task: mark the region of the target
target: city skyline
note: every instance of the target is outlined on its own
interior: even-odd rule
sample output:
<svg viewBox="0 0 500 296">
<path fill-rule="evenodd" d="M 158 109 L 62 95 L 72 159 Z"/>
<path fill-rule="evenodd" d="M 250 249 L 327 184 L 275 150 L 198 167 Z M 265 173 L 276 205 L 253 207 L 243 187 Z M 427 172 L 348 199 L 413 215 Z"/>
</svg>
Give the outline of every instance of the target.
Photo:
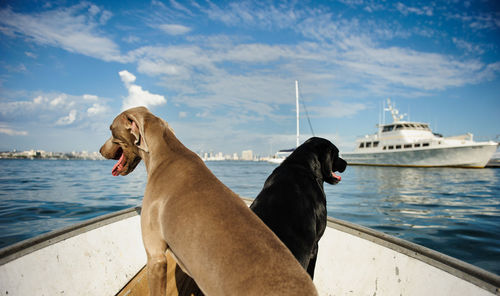
<svg viewBox="0 0 500 296">
<path fill-rule="evenodd" d="M 98 151 L 65 151 L 67 152 L 59 151 L 48 151 L 36 149 L 32 149 L 19 151 L 15 149 L 8 151 L 0 151 L 0 159 L 4 158 L 5 159 L 39 158 L 46 159 L 68 159 L 73 158 L 77 159 L 106 160 Z M 221 152 L 207 151 L 209 152 L 201 151 L 194 151 L 201 158 L 206 161 L 236 160 L 242 160 L 246 161 L 255 160 L 265 160 L 274 155 L 264 155 L 254 154 L 252 150 L 243 150 L 239 155 L 237 151 L 231 154 L 225 154 Z"/>
</svg>

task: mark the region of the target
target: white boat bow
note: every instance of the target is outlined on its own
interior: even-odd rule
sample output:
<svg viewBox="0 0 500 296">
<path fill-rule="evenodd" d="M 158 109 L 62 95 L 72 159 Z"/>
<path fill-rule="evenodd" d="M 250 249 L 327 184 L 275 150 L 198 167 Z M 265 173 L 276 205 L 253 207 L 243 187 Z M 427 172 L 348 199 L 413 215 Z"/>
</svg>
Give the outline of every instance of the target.
<svg viewBox="0 0 500 296">
<path fill-rule="evenodd" d="M 0 250 L 0 294 L 5 295 L 115 295 L 121 291 L 121 296 L 130 292 L 122 290 L 127 284 L 127 289 L 134 285 L 147 289 L 143 278 L 132 280 L 140 273 L 146 262 L 146 257 L 143 247 L 140 232 L 140 208 L 133 208 L 93 219 L 61 230 L 42 235 Z M 314 282 L 321 295 L 499 295 L 500 277 L 479 268 L 423 247 L 373 230 L 329 217 L 326 231 L 320 242 Z M 248 204 L 252 201 L 245 199 Z"/>
</svg>

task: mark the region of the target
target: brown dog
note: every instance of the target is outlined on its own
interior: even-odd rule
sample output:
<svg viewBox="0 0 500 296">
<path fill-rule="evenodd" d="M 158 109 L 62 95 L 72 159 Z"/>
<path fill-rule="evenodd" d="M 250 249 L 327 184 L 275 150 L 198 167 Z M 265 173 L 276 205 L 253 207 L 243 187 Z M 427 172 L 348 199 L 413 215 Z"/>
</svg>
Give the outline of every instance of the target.
<svg viewBox="0 0 500 296">
<path fill-rule="evenodd" d="M 142 106 L 125 111 L 115 118 L 111 126 L 112 137 L 103 145 L 100 151 L 105 158 L 118 160 L 112 171 L 113 175 L 126 175 L 134 169 L 142 158 L 145 162 L 148 178 L 142 206 L 141 221 L 142 234 L 148 260 L 147 265 L 150 290 L 152 295 L 164 295 L 166 288 L 166 251 L 168 247 L 176 257 L 179 263 L 193 278 L 206 295 L 317 295 L 317 291 L 308 275 L 286 247 L 245 204 L 241 199 L 214 176 L 199 157 L 183 145 L 176 137 L 165 121 L 155 116 Z"/>
</svg>

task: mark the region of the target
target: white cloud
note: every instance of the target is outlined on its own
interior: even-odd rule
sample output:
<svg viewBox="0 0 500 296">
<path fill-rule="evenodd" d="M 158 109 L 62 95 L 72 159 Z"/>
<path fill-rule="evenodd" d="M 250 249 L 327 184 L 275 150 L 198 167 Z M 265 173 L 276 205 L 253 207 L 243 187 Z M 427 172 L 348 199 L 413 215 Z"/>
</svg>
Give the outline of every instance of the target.
<svg viewBox="0 0 500 296">
<path fill-rule="evenodd" d="M 465 41 L 465 40 L 454 37 L 452 39 L 453 42 L 457 47 L 458 48 L 462 49 L 467 53 L 475 55 L 480 55 L 484 53 L 484 51 L 480 45 L 475 44 Z"/>
<path fill-rule="evenodd" d="M 190 32 L 191 30 L 191 28 L 182 25 L 176 24 L 161 24 L 163 25 L 159 25 L 159 28 L 166 33 L 170 35 L 183 35 Z"/>
<path fill-rule="evenodd" d="M 37 57 L 37 55 L 31 52 L 27 51 L 26 50 L 25 55 L 31 58 L 36 59 Z"/>
<path fill-rule="evenodd" d="M 89 116 L 93 116 L 104 113 L 106 112 L 108 108 L 105 106 L 98 103 L 94 103 L 92 106 L 87 109 L 87 112 Z"/>
<path fill-rule="evenodd" d="M 296 24 L 301 17 L 306 14 L 314 13 L 314 9 L 312 9 L 301 7 L 300 9 L 296 8 L 296 4 L 288 3 L 291 5 L 281 5 L 275 6 L 273 3 L 265 2 L 235 1 L 228 4 L 224 7 L 223 5 L 217 6 L 214 2 L 209 2 L 209 7 L 205 9 L 201 9 L 205 12 L 210 19 L 222 22 L 227 25 L 240 25 L 242 24 L 260 28 L 279 28 L 277 29 L 289 28 Z"/>
<path fill-rule="evenodd" d="M 170 0 L 170 4 L 176 9 L 185 13 L 188 15 L 192 16 L 193 14 L 187 7 L 174 0 Z M 196 5 L 196 3 L 193 3 L 193 5 Z"/>
<path fill-rule="evenodd" d="M 62 117 L 57 120 L 56 125 L 69 125 L 73 123 L 76 119 L 77 111 L 73 109 L 74 110 L 71 110 L 67 116 Z"/>
<path fill-rule="evenodd" d="M 124 42 L 132 44 L 132 43 L 136 43 L 140 41 L 141 39 L 139 37 L 130 35 L 131 36 L 123 37 L 122 39 Z"/>
<path fill-rule="evenodd" d="M 16 13 L 9 7 L 0 10 L 0 23 L 3 27 L 1 32 L 10 36 L 19 36 L 43 45 L 48 45 L 62 48 L 70 52 L 73 52 L 108 61 L 114 61 L 123 62 L 127 60 L 125 57 L 121 56 L 118 46 L 110 39 L 100 34 L 96 28 L 99 24 L 105 23 L 111 16 L 110 12 L 100 10 L 97 6 L 86 3 L 82 3 L 68 8 L 62 8 L 31 14 Z"/>
<path fill-rule="evenodd" d="M 499 17 L 500 13 L 497 11 L 494 12 L 492 10 L 491 12 L 475 13 L 470 12 L 454 13 L 449 13 L 445 16 L 450 19 L 454 19 L 458 20 L 462 22 L 467 26 L 474 30 L 496 30 L 500 28 L 500 19 Z"/>
<path fill-rule="evenodd" d="M 102 99 L 98 102 L 95 100 L 89 100 L 87 95 L 76 96 L 63 93 L 46 93 L 36 92 L 32 94 L 33 99 L 27 100 L 6 101 L 0 102 L 0 120 L 8 122 L 20 122 L 24 125 L 29 124 L 48 127 L 56 125 L 60 126 L 75 125 L 95 128 L 97 124 L 106 124 L 105 122 L 101 123 L 106 117 L 111 108 L 106 104 L 106 100 Z M 87 121 L 91 117 L 93 118 Z"/>
<path fill-rule="evenodd" d="M 401 13 L 406 16 L 411 13 L 418 15 L 422 15 L 431 16 L 433 15 L 433 10 L 431 7 L 427 6 L 417 7 L 413 7 L 407 6 L 400 2 L 399 1 L 396 5 L 397 10 Z"/>
<path fill-rule="evenodd" d="M 37 97 L 33 99 L 33 103 L 38 104 L 40 104 L 45 101 L 44 97 L 42 96 L 37 96 Z"/>
<path fill-rule="evenodd" d="M 171 100 L 197 108 L 217 109 L 222 106 L 228 106 L 235 109 L 255 112 L 261 116 L 274 116 L 277 110 L 273 105 L 290 103 L 293 96 L 291 84 L 296 79 L 300 80 L 308 97 L 319 101 L 332 91 L 331 86 L 337 85 L 335 92 L 338 100 L 350 98 L 360 98 L 373 95 L 402 94 L 406 97 L 414 95 L 421 96 L 427 91 L 438 90 L 475 83 L 488 73 L 495 73 L 494 67 L 490 67 L 474 59 L 459 59 L 442 54 L 428 53 L 397 47 L 386 48 L 378 46 L 369 37 L 336 36 L 333 41 L 321 40 L 289 45 L 268 45 L 255 43 L 241 44 L 206 44 L 202 42 L 196 46 L 145 47 L 136 50 L 134 54 L 138 61 L 138 71 L 153 76 L 165 76 L 163 86 L 167 89 L 178 93 Z M 356 91 L 348 89 L 353 85 L 358 85 Z M 349 91 L 349 96 L 345 95 L 345 91 Z"/>
<path fill-rule="evenodd" d="M 84 94 L 83 97 L 84 100 L 93 101 L 94 101 L 98 100 L 98 96 L 94 95 L 86 94 Z"/>
<path fill-rule="evenodd" d="M 145 73 L 149 75 L 154 75 L 154 76 L 163 74 L 170 75 L 177 75 L 184 71 L 180 66 L 167 63 L 165 61 L 161 60 L 152 61 L 147 58 L 143 58 L 138 61 L 138 72 Z"/>
<path fill-rule="evenodd" d="M 60 106 L 60 105 L 64 104 L 67 97 L 67 95 L 66 94 L 62 94 L 58 96 L 57 97 L 50 101 L 50 105 L 54 107 Z"/>
<path fill-rule="evenodd" d="M 350 102 L 348 103 L 340 101 L 332 101 L 326 106 L 311 106 L 307 107 L 309 114 L 314 117 L 337 118 L 348 117 L 356 114 L 360 111 L 367 109 L 367 105 L 360 103 L 354 103 Z"/>
<path fill-rule="evenodd" d="M 379 80 L 384 83 L 424 90 L 441 90 L 453 87 L 457 87 L 472 83 L 476 83 L 483 74 L 487 66 L 477 60 L 472 59 L 468 60 L 458 59 L 446 55 L 431 53 L 426 53 L 413 50 L 395 47 L 389 48 L 377 48 L 366 46 L 361 44 L 351 48 L 351 50 L 342 55 L 342 59 L 337 62 L 343 66 L 350 72 L 354 71 L 366 76 L 360 78 L 369 78 L 369 81 L 375 82 Z"/>
<path fill-rule="evenodd" d="M 13 72 L 18 73 L 26 72 L 27 70 L 26 66 L 22 63 L 19 64 L 15 66 L 10 65 L 6 65 L 5 67 L 9 72 Z"/>
<path fill-rule="evenodd" d="M 141 106 L 150 107 L 165 104 L 166 100 L 164 96 L 150 93 L 149 91 L 143 90 L 141 86 L 134 84 L 136 77 L 128 71 L 124 70 L 119 72 L 119 74 L 126 87 L 128 91 L 128 96 L 124 98 L 122 106 L 122 110 L 128 109 L 134 107 Z"/>
<path fill-rule="evenodd" d="M 125 70 L 119 72 L 119 75 L 121 79 L 125 84 L 127 87 L 131 85 L 134 81 L 135 83 L 136 78 L 134 75 L 129 72 Z"/>
<path fill-rule="evenodd" d="M 0 134 L 5 134 L 11 136 L 27 136 L 29 132 L 20 130 L 15 130 L 6 125 L 0 124 Z"/>
</svg>

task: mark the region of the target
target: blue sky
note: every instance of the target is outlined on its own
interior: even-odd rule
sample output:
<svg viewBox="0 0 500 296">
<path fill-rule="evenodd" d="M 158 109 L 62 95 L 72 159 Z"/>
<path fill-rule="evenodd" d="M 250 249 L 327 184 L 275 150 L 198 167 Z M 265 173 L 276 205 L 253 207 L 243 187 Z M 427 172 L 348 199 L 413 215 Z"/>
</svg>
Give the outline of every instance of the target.
<svg viewBox="0 0 500 296">
<path fill-rule="evenodd" d="M 280 149 L 293 147 L 295 142 L 295 80 L 299 81 L 301 99 L 305 103 L 316 135 L 330 139 L 343 151 L 352 150 L 355 138 L 373 132 L 378 121 L 382 102 L 389 96 L 403 113 L 409 113 L 411 120 L 429 122 L 435 131 L 450 136 L 471 132 L 477 140 L 495 139 L 500 133 L 500 5 L 498 1 L 395 1 L 351 0 L 327 1 L 166 1 L 2 1 L 0 5 L 0 150 L 42 149 L 52 151 L 96 151 L 109 136 L 109 125 L 114 117 L 129 106 L 144 105 L 171 124 L 179 138 L 192 150 L 231 153 L 249 149 L 261 154 L 271 154 Z M 301 111 L 301 142 L 311 136 L 305 115 Z"/>
</svg>

